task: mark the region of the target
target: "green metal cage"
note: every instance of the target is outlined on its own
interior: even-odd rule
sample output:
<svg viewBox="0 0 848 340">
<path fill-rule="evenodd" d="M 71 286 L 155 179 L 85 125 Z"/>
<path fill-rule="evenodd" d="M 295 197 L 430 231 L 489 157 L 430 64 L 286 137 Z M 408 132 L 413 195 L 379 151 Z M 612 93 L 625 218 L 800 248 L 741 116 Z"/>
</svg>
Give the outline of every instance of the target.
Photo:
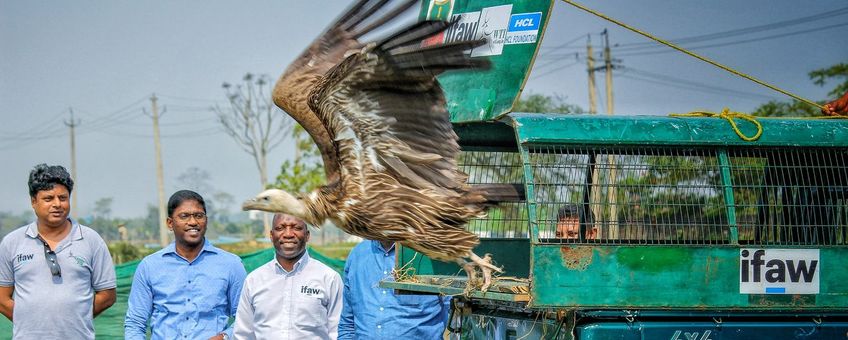
<svg viewBox="0 0 848 340">
<path fill-rule="evenodd" d="M 454 265 L 430 260 L 409 249 L 400 249 L 397 266 L 416 275 L 410 280 L 381 284 L 396 289 L 461 296 L 480 325 L 505 317 L 486 314 L 495 311 L 516 313 L 510 319 L 544 326 L 548 338 L 558 328 L 567 327 L 572 336 L 579 316 L 601 311 L 618 312 L 622 318 L 633 316 L 623 311 L 679 317 L 681 313 L 702 313 L 706 315 L 778 313 L 778 317 L 813 315 L 844 318 L 848 305 L 848 272 L 841 263 L 848 257 L 848 120 L 760 119 L 764 133 L 756 142 L 740 140 L 725 120 L 710 118 L 683 118 L 644 116 L 624 117 L 512 113 L 497 121 L 454 124 L 464 151 L 459 161 L 471 184 L 503 183 L 524 185 L 525 198 L 512 202 L 503 202 L 483 219 L 472 221 L 467 227 L 482 238 L 477 253 L 489 253 L 506 271 L 488 292 L 465 293 L 461 270 Z M 578 221 L 565 231 L 559 222 L 564 206 Z M 752 133 L 755 127 L 744 125 L 743 132 Z"/>
</svg>

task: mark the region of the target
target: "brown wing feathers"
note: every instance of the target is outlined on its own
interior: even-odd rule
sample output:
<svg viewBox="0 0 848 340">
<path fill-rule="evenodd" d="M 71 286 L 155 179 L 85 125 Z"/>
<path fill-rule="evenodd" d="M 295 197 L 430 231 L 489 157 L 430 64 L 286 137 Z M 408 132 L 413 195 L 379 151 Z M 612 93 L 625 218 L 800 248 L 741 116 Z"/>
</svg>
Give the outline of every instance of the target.
<svg viewBox="0 0 848 340">
<path fill-rule="evenodd" d="M 361 49 L 363 44 L 356 39 L 390 21 L 399 13 L 414 5 L 417 1 L 406 1 L 379 17 L 373 18 L 390 1 L 386 0 L 361 0 L 349 8 L 290 65 L 279 79 L 272 93 L 275 104 L 296 120 L 309 134 L 318 147 L 323 160 L 328 182 L 332 182 L 338 179 L 339 163 L 333 133 L 326 128 L 327 122 L 318 117 L 308 106 L 308 96 L 323 76 L 345 58 L 350 52 Z"/>
</svg>

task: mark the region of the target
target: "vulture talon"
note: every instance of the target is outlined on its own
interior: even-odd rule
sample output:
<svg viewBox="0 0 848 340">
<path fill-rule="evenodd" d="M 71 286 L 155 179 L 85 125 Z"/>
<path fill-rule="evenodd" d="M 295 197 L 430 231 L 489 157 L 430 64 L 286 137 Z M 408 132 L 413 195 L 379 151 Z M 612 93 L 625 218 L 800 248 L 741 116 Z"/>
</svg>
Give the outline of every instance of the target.
<svg viewBox="0 0 848 340">
<path fill-rule="evenodd" d="M 485 254 L 483 258 L 481 258 L 472 252 L 469 252 L 469 257 L 472 262 L 467 265 L 471 265 L 472 271 L 465 267 L 464 267 L 469 274 L 469 285 L 472 285 L 472 277 L 476 282 L 476 273 L 472 274 L 474 265 L 480 268 L 483 277 L 483 281 L 480 290 L 485 293 L 492 284 L 492 271 L 503 273 L 502 268 L 496 266 L 491 263 L 491 258 L 490 254 Z"/>
</svg>

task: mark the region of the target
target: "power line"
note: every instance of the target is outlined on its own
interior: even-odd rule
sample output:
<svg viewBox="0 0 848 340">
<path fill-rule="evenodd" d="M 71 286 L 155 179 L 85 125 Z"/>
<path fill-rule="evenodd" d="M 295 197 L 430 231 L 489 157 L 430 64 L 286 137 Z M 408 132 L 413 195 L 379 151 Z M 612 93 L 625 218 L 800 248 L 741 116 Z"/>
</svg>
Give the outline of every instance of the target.
<svg viewBox="0 0 848 340">
<path fill-rule="evenodd" d="M 168 98 L 176 100 L 194 101 L 201 102 L 207 102 L 218 103 L 221 101 L 219 100 L 206 99 L 198 98 L 194 98 L 188 97 L 163 94 L 159 93 L 161 94 L 158 94 L 159 97 Z"/>
<path fill-rule="evenodd" d="M 578 64 L 582 62 L 578 60 L 573 62 L 569 64 L 564 65 L 551 69 L 543 71 L 534 69 L 532 72 L 531 79 L 539 79 L 546 76 L 553 74 L 556 71 L 562 70 Z"/>
<path fill-rule="evenodd" d="M 670 76 L 632 68 L 623 68 L 624 72 L 619 76 L 634 80 L 649 82 L 666 86 L 678 88 L 685 88 L 691 90 L 701 92 L 733 96 L 759 100 L 772 100 L 777 98 L 775 97 L 748 92 L 732 90 L 707 84 Z"/>
<path fill-rule="evenodd" d="M 729 42 L 687 47 L 688 49 L 693 50 L 710 48 L 728 46 L 746 43 L 763 41 L 795 35 L 820 31 L 844 26 L 848 26 L 848 22 L 842 23 L 804 30 L 773 35 L 762 37 L 742 40 Z M 618 56 L 634 56 L 651 55 L 675 52 L 675 50 L 664 49 L 657 51 L 633 52 L 624 52 Z"/>
<path fill-rule="evenodd" d="M 781 29 L 789 26 L 808 23 L 833 17 L 848 14 L 848 7 L 838 9 L 824 12 L 808 16 L 760 25 L 741 28 L 718 32 L 676 39 L 670 41 L 677 44 L 682 44 L 706 41 L 759 32 L 776 29 Z M 634 49 L 646 47 L 657 47 L 656 42 L 645 42 L 618 44 L 620 51 L 630 51 Z"/>
</svg>

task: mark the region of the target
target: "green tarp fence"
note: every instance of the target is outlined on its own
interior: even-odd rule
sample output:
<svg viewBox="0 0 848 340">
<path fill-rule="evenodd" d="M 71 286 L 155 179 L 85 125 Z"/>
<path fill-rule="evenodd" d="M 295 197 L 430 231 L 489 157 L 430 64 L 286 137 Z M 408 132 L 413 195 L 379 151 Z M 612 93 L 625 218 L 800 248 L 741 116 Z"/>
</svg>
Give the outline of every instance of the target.
<svg viewBox="0 0 848 340">
<path fill-rule="evenodd" d="M 96 339 L 123 339 L 124 321 L 129 293 L 131 287 L 133 276 L 139 261 L 133 261 L 115 266 L 117 281 L 117 300 L 115 304 L 95 319 Z M 274 248 L 269 248 L 240 256 L 248 273 L 274 258 Z M 342 274 L 344 266 L 344 261 L 327 257 L 313 249 L 309 247 L 309 253 L 311 257 L 320 261 Z M 0 317 L 0 339 L 11 339 L 12 325 L 5 317 Z M 49 322 L 49 318 L 45 318 L 45 322 Z"/>
</svg>

